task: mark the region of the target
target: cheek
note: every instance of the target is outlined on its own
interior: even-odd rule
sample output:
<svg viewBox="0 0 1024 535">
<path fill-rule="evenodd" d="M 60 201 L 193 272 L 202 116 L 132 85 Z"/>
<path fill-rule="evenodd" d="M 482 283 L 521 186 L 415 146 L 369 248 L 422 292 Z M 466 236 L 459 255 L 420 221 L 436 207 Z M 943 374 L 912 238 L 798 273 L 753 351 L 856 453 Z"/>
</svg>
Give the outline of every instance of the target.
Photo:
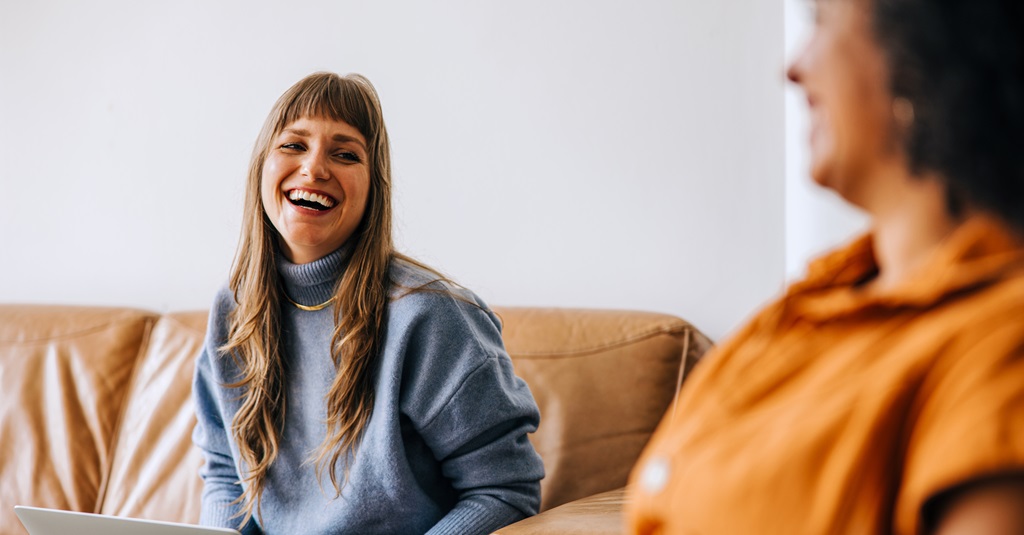
<svg viewBox="0 0 1024 535">
<path fill-rule="evenodd" d="M 363 210 L 367 209 L 369 198 L 369 189 L 370 191 L 368 180 L 361 189 L 360 200 L 360 204 Z"/>
<path fill-rule="evenodd" d="M 885 155 L 891 131 L 891 98 L 876 80 L 853 80 L 846 86 L 843 100 L 832 111 L 834 115 L 836 141 L 850 158 L 868 160 L 881 158 Z"/>
<path fill-rule="evenodd" d="M 269 205 L 275 196 L 279 186 L 277 177 L 279 176 L 279 166 L 272 158 L 268 158 L 264 164 L 261 173 L 260 188 L 262 197 L 265 204 Z"/>
<path fill-rule="evenodd" d="M 260 194 L 263 206 L 265 211 L 271 210 L 274 204 L 273 193 L 273 188 L 265 178 L 261 178 L 260 189 Z"/>
<path fill-rule="evenodd" d="M 365 210 L 368 205 L 369 192 L 370 188 L 370 181 L 368 176 L 362 175 L 352 178 L 345 189 L 346 195 L 351 203 L 352 207 L 361 213 Z"/>
</svg>

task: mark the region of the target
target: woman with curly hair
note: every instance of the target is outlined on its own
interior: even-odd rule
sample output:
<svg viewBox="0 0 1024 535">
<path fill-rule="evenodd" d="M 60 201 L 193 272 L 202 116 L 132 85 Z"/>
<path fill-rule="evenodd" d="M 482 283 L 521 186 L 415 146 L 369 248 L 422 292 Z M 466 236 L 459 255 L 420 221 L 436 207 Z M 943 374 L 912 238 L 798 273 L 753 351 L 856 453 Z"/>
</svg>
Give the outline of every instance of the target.
<svg viewBox="0 0 1024 535">
<path fill-rule="evenodd" d="M 218 293 L 210 315 L 206 340 L 196 366 L 194 392 L 198 421 L 193 438 L 204 454 L 201 524 L 239 528 L 244 534 L 392 533 L 485 534 L 537 512 L 543 467 L 526 436 L 538 426 L 539 412 L 526 384 L 516 377 L 502 343 L 499 320 L 478 297 L 394 250 L 391 232 L 391 184 L 389 145 L 377 93 L 363 76 L 316 73 L 294 84 L 275 104 L 258 137 L 249 168 L 241 240 L 228 284 Z"/>
<path fill-rule="evenodd" d="M 632 473 L 628 520 L 631 533 L 728 534 L 1024 534 L 1024 3 L 1007 0 L 817 0 L 815 34 L 787 73 L 805 91 L 811 114 L 811 172 L 813 179 L 871 215 L 869 234 L 811 264 L 806 277 L 751 320 L 697 368 Z"/>
</svg>

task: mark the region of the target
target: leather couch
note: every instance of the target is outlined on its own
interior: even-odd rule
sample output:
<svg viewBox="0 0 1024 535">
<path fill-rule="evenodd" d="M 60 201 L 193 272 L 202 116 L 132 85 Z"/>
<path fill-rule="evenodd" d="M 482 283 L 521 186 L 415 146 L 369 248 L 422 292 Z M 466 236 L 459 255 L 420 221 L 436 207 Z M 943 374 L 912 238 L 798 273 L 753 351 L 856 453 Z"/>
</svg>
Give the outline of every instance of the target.
<svg viewBox="0 0 1024 535">
<path fill-rule="evenodd" d="M 25 533 L 12 510 L 16 504 L 188 523 L 198 520 L 201 484 L 196 472 L 203 460 L 189 438 L 195 421 L 190 397 L 193 363 L 201 345 L 206 325 L 206 311 L 162 314 L 136 309 L 31 305 L 0 305 L 0 535 Z M 542 412 L 541 426 L 531 439 L 544 461 L 548 475 L 542 483 L 542 514 L 499 531 L 505 535 L 552 533 L 618 533 L 621 529 L 622 489 L 630 469 L 689 371 L 711 344 L 707 338 L 687 322 L 668 315 L 640 312 L 527 308 L 495 308 L 504 321 L 503 335 L 517 372 L 529 384 Z"/>
</svg>

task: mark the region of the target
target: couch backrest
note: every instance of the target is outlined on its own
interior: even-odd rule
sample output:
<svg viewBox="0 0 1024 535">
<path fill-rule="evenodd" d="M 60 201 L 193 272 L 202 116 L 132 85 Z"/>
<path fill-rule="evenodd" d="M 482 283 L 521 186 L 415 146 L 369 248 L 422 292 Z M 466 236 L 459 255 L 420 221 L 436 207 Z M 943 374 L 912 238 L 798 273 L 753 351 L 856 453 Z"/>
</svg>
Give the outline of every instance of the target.
<svg viewBox="0 0 1024 535">
<path fill-rule="evenodd" d="M 143 358 L 136 367 L 133 380 L 122 411 L 120 431 L 116 437 L 110 471 L 98 511 L 103 514 L 193 523 L 198 521 L 202 486 L 198 471 L 203 461 L 200 452 L 191 442 L 191 434 L 196 422 L 191 396 L 191 386 L 195 360 L 201 349 L 207 321 L 207 312 L 169 314 L 160 318 L 152 329 Z"/>
<path fill-rule="evenodd" d="M 496 308 L 504 323 L 503 337 L 517 374 L 528 383 L 541 411 L 541 425 L 531 439 L 544 461 L 546 476 L 542 483 L 542 510 L 624 485 L 630 470 L 673 398 L 679 382 L 710 346 L 709 340 L 687 322 L 673 316 L 653 313 L 596 310 L 517 308 Z"/>
<path fill-rule="evenodd" d="M 206 325 L 206 311 L 160 315 L 142 311 L 109 308 L 0 305 L 0 534 L 24 533 L 13 514 L 12 505 L 21 504 L 181 522 L 197 522 L 201 488 L 197 472 L 202 460 L 190 441 L 195 420 L 190 398 L 193 363 L 201 345 Z M 522 308 L 496 308 L 504 323 L 504 339 L 518 374 L 528 383 L 541 409 L 542 425 L 531 439 L 546 464 L 547 476 L 542 483 L 542 509 L 624 485 L 628 472 L 672 399 L 678 383 L 711 343 L 687 322 L 668 315 L 639 312 Z"/>
<path fill-rule="evenodd" d="M 13 506 L 18 504 L 91 512 L 98 510 L 101 488 L 109 474 L 122 406 L 142 351 L 158 316 L 148 312 L 121 309 L 38 306 L 0 306 L 0 533 L 25 533 L 14 514 Z"/>
</svg>

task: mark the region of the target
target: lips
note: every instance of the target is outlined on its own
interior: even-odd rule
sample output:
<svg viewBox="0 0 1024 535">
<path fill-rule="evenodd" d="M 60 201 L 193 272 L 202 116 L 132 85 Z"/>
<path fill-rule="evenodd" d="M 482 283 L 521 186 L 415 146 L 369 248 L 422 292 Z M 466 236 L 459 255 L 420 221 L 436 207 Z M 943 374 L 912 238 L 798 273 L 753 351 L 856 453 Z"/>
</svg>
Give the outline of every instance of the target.
<svg viewBox="0 0 1024 535">
<path fill-rule="evenodd" d="M 286 192 L 286 196 L 293 205 L 318 211 L 324 211 L 329 210 L 337 205 L 337 201 L 333 198 L 325 194 L 298 189 L 294 189 Z"/>
</svg>

